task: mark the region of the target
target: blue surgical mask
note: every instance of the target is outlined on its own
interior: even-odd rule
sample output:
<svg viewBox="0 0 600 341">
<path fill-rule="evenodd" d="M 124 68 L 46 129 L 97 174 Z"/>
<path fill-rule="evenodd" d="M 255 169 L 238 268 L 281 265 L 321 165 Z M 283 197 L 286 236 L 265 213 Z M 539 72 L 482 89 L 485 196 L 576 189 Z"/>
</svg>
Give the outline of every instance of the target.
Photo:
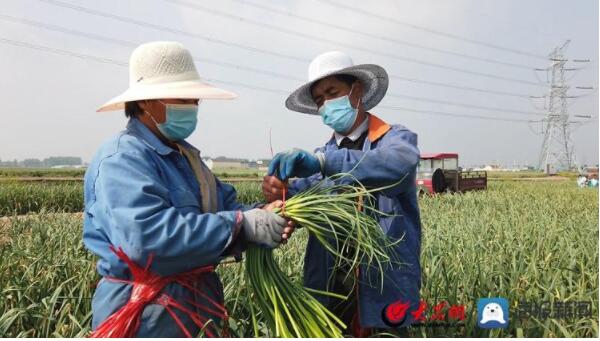
<svg viewBox="0 0 600 341">
<path fill-rule="evenodd" d="M 324 123 L 330 127 L 336 132 L 342 134 L 348 132 L 356 121 L 358 110 L 352 107 L 349 96 L 352 92 L 351 88 L 350 94 L 333 99 L 325 101 L 318 111 L 321 115 Z"/>
<path fill-rule="evenodd" d="M 197 123 L 198 105 L 194 104 L 170 104 L 161 102 L 166 106 L 166 120 L 162 123 L 157 123 L 153 116 L 150 113 L 151 119 L 155 122 L 158 129 L 165 137 L 171 141 L 177 141 L 184 140 L 192 134 L 196 127 Z"/>
</svg>

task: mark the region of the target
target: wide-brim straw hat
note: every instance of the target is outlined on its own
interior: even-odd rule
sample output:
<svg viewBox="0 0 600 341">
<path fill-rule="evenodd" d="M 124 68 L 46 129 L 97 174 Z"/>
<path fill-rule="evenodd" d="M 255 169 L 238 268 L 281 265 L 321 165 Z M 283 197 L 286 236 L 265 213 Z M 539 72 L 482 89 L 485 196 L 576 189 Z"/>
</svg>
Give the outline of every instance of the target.
<svg viewBox="0 0 600 341">
<path fill-rule="evenodd" d="M 363 91 L 362 102 L 365 110 L 369 110 L 376 106 L 383 98 L 387 92 L 389 81 L 387 73 L 382 67 L 374 64 L 364 64 L 354 65 L 353 61 L 350 56 L 342 52 L 336 51 L 330 51 L 322 54 L 316 57 L 310 64 L 308 74 L 308 82 L 297 89 L 288 97 L 285 103 L 286 107 L 291 110 L 303 113 L 318 115 L 318 108 L 312 97 L 310 90 L 312 85 L 316 82 L 327 77 L 335 75 L 350 75 L 355 77 L 360 80 L 363 86 Z"/>
<path fill-rule="evenodd" d="M 102 112 L 123 109 L 126 102 L 155 99 L 232 99 L 238 97 L 235 93 L 219 88 L 202 81 L 196 69 L 190 52 L 181 44 L 177 42 L 160 41 L 142 44 L 133 51 L 129 63 L 129 87 L 126 91 L 102 105 L 97 111 Z"/>
</svg>

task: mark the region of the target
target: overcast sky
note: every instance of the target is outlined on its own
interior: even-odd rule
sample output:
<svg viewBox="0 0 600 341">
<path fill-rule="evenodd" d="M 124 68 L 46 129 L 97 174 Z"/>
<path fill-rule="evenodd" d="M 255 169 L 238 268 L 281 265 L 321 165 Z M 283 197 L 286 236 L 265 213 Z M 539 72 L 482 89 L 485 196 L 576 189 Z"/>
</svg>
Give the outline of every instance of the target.
<svg viewBox="0 0 600 341">
<path fill-rule="evenodd" d="M 269 131 L 271 127 L 275 152 L 295 147 L 312 149 L 327 141 L 331 133 L 319 117 L 291 112 L 283 106 L 287 95 L 306 80 L 309 61 L 322 52 L 337 50 L 349 53 L 356 63 L 374 63 L 383 66 L 391 76 L 388 94 L 372 112 L 391 123 L 402 124 L 418 134 L 420 152 L 459 152 L 462 166 L 498 161 L 504 164 L 537 164 L 542 137 L 540 123 L 487 120 L 438 114 L 445 113 L 528 121 L 543 119 L 543 101 L 527 98 L 547 94 L 546 73 L 532 70 L 549 66 L 549 60 L 542 58 L 567 39 L 571 40 L 565 57 L 575 59 L 592 59 L 592 63 L 569 65 L 583 69 L 569 73 L 569 86 L 598 86 L 598 0 L 384 0 L 367 2 L 355 0 L 308 0 L 296 1 L 222 0 L 217 1 L 115 0 L 94 1 L 74 0 L 3 0 L 0 10 L 0 88 L 2 103 L 0 133 L 0 159 L 5 160 L 59 156 L 79 156 L 89 162 L 102 142 L 125 127 L 126 120 L 122 112 L 96 113 L 95 108 L 125 90 L 129 82 L 126 64 L 134 45 L 155 40 L 175 40 L 187 45 L 196 59 L 200 75 L 214 84 L 240 94 L 234 101 L 205 101 L 200 105 L 198 130 L 188 139 L 206 155 L 251 158 L 270 158 Z M 576 128 L 573 138 L 578 163 L 598 164 L 598 119 Z M 573 89 L 569 95 L 587 95 L 570 101 L 569 111 L 574 114 L 598 116 L 598 92 Z M 469 91 L 430 83 L 438 83 L 510 94 Z M 520 80 L 520 82 L 488 77 L 481 74 Z M 274 9 L 293 16 L 277 13 L 260 7 Z M 427 83 L 405 80 L 418 79 Z"/>
</svg>

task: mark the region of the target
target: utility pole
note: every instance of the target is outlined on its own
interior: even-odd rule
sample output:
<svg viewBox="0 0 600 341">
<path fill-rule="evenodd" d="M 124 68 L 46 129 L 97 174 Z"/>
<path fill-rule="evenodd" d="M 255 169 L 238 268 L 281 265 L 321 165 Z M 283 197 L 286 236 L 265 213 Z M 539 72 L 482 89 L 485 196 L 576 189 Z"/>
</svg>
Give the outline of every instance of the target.
<svg viewBox="0 0 600 341">
<path fill-rule="evenodd" d="M 579 70 L 576 68 L 570 68 L 564 67 L 569 60 L 565 58 L 565 52 L 571 40 L 567 40 L 561 46 L 557 47 L 549 54 L 550 66 L 543 69 L 536 69 L 536 71 L 545 71 L 549 73 L 549 93 L 543 97 L 548 99 L 547 110 L 547 114 L 543 122 L 543 141 L 539 157 L 538 169 L 542 169 L 547 173 L 553 173 L 559 170 L 571 170 L 575 163 L 574 148 L 571 134 L 573 121 L 571 121 L 568 106 L 568 99 L 576 97 L 568 95 L 569 87 L 566 80 L 566 73 L 572 71 Z M 573 62 L 589 62 L 589 60 L 573 60 Z"/>
</svg>

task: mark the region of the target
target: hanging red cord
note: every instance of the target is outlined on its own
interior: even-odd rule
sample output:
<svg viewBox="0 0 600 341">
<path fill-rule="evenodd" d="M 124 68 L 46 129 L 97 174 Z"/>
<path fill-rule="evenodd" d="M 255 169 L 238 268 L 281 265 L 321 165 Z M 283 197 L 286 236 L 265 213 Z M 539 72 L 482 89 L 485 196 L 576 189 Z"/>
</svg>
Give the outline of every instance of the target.
<svg viewBox="0 0 600 341">
<path fill-rule="evenodd" d="M 285 182 L 283 186 L 282 193 L 282 203 L 283 201 L 282 208 L 282 215 L 285 215 L 286 196 L 287 192 L 287 182 Z"/>
<path fill-rule="evenodd" d="M 146 266 L 142 268 L 130 259 L 121 248 L 117 249 L 110 245 L 111 250 L 129 267 L 133 280 L 125 280 L 106 276 L 105 280 L 129 284 L 133 286 L 130 298 L 127 303 L 105 320 L 96 330 L 91 333 L 90 338 L 101 338 L 108 337 L 112 338 L 135 337 L 140 326 L 140 319 L 145 306 L 150 303 L 160 304 L 165 307 L 185 336 L 193 337 L 172 309 L 177 309 L 188 315 L 193 322 L 210 337 L 216 336 L 207 326 L 208 322 L 201 314 L 186 307 L 169 295 L 161 292 L 167 284 L 175 282 L 196 294 L 204 298 L 214 307 L 212 308 L 190 301 L 193 306 L 209 314 L 216 316 L 224 321 L 225 329 L 222 336 L 227 336 L 228 315 L 224 305 L 212 299 L 205 293 L 196 288 L 196 283 L 201 280 L 203 275 L 214 272 L 215 266 L 204 266 L 184 273 L 162 277 L 150 271 L 153 255 L 149 256 Z"/>
</svg>

